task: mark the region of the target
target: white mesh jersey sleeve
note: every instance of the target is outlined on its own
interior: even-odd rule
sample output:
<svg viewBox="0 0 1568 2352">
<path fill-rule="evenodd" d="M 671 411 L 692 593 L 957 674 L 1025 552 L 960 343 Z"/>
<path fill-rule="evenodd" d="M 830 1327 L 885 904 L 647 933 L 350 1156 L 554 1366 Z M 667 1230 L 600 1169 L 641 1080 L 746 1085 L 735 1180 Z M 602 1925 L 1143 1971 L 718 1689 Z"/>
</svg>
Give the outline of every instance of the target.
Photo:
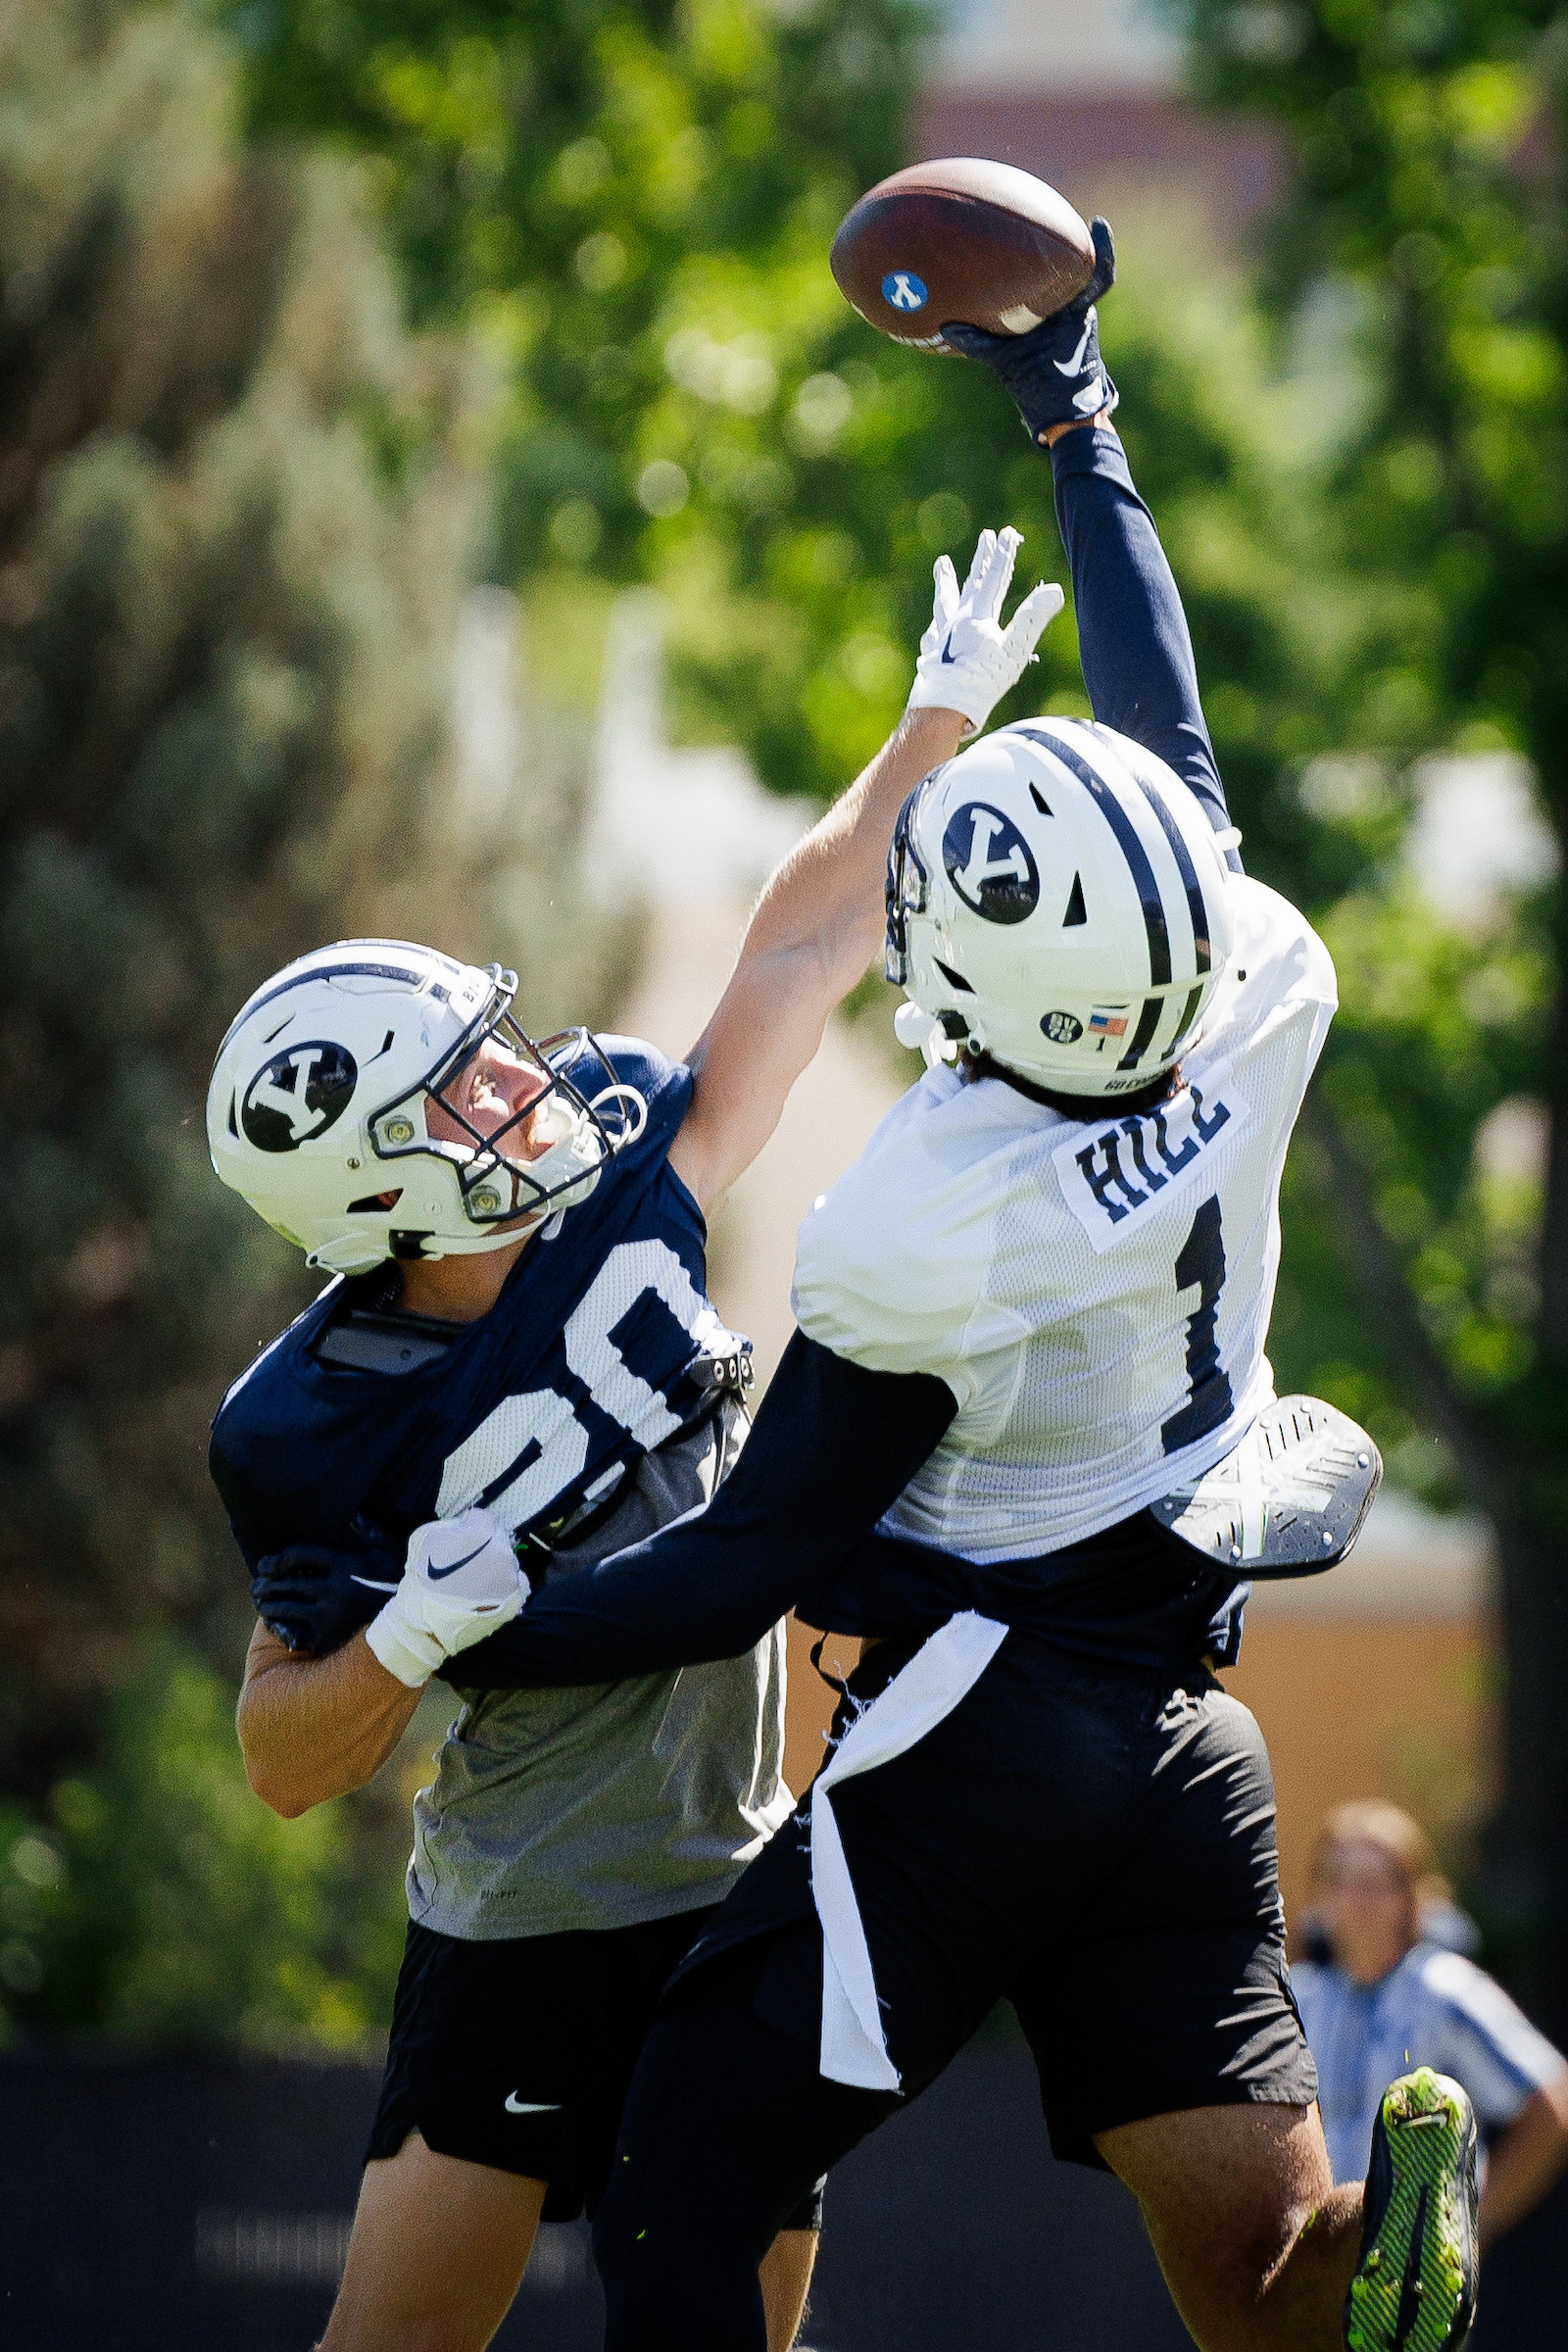
<svg viewBox="0 0 1568 2352">
<path fill-rule="evenodd" d="M 973 1401 L 981 1382 L 973 1359 L 1027 1337 L 1027 1326 L 987 1294 L 987 1276 L 996 1251 L 995 1209 L 1005 1189 L 1020 1131 L 1019 1097 L 1004 1088 L 965 1086 L 953 1069 L 929 1071 L 885 1116 L 859 1157 L 828 1194 L 818 1197 L 799 1232 L 793 1298 L 796 1319 L 808 1338 L 871 1370 L 930 1373 L 947 1381 L 961 1407 Z"/>
<path fill-rule="evenodd" d="M 1237 947 L 1178 1096 L 1152 1111 L 1131 1115 L 1107 1101 L 1082 1121 L 1061 1116 L 997 1079 L 964 1084 L 953 1071 L 931 1072 L 893 1108 L 848 1175 L 816 1203 L 800 1230 L 795 1296 L 796 1318 L 808 1336 L 869 1369 L 937 1374 L 953 1389 L 959 1409 L 947 1435 L 886 1518 L 888 1530 L 985 1561 L 1050 1550 L 1099 1532 L 1222 1457 L 1273 1395 L 1265 1343 L 1279 1254 L 1277 1194 L 1289 1136 L 1336 1003 L 1332 961 L 1302 916 L 1263 884 L 1236 878 Z"/>
</svg>

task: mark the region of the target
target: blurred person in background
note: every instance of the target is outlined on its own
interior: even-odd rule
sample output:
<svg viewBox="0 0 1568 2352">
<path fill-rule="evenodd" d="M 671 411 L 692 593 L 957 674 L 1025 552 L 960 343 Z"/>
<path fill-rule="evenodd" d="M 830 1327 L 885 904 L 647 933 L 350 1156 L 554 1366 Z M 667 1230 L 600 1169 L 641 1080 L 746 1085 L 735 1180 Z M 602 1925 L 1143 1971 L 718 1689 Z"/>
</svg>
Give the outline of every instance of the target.
<svg viewBox="0 0 1568 2352">
<path fill-rule="evenodd" d="M 1382 2087 L 1403 2068 L 1426 2065 L 1462 2082 L 1475 2105 L 1485 2150 L 1479 2230 L 1483 2251 L 1541 2202 L 1568 2162 L 1568 2062 L 1531 2024 L 1498 1984 L 1453 1945 L 1456 1915 L 1423 1831 L 1406 1813 L 1391 1803 L 1356 1800 L 1328 1815 L 1315 1847 L 1306 1957 L 1293 1965 L 1292 1981 L 1318 2071 L 1320 2107 L 1335 2180 L 1342 2182 L 1365 2177 Z"/>
</svg>

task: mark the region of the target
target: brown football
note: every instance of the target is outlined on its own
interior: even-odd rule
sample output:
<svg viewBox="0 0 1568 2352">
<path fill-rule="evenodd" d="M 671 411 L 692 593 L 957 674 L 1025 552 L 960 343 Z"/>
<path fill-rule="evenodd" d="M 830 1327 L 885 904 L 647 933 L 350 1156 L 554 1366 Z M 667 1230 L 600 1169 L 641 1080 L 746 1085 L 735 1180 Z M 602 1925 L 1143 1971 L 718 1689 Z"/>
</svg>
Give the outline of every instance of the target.
<svg viewBox="0 0 1568 2352">
<path fill-rule="evenodd" d="M 895 173 L 869 190 L 845 218 L 834 240 L 829 263 L 841 291 L 865 319 L 892 338 L 926 350 L 945 351 L 940 328 L 947 321 L 961 321 L 998 333 L 1024 333 L 1081 291 L 1093 273 L 1096 255 L 1088 226 L 1059 193 L 1022 170 L 986 160 L 959 158 L 919 164 Z"/>
</svg>

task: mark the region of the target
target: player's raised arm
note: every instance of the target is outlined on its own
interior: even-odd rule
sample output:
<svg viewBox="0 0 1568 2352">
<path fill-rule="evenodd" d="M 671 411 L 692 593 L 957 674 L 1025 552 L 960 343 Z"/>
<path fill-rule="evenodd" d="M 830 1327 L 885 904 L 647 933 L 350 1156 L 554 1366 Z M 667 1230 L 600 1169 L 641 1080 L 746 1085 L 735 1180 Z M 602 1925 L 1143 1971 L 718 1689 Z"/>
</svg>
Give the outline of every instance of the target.
<svg viewBox="0 0 1568 2352">
<path fill-rule="evenodd" d="M 1056 513 L 1072 575 L 1083 669 L 1096 718 L 1152 750 L 1190 786 L 1220 832 L 1231 826 L 1225 797 L 1201 709 L 1191 638 L 1175 580 L 1149 510 L 1134 486 L 1124 449 L 1109 420 L 1120 397 L 1101 359 L 1097 303 L 1115 281 L 1115 255 L 1108 223 L 1095 220 L 1096 271 L 1081 294 L 1026 335 L 1004 337 L 956 323 L 944 326 L 944 339 L 990 369 L 1013 397 L 1033 441 L 1050 451 L 1054 473 Z"/>
<path fill-rule="evenodd" d="M 774 1130 L 790 1089 L 817 1051 L 829 1012 L 858 981 L 882 945 L 886 860 L 899 808 L 924 775 L 953 756 L 964 736 L 980 728 L 1031 661 L 1039 635 L 1064 602 L 1059 587 L 1041 584 L 1026 597 L 1004 629 L 1000 618 L 1021 538 L 1015 531 L 983 532 L 962 591 L 946 555 L 935 565 L 935 612 L 922 642 L 908 708 L 886 745 L 844 796 L 782 862 L 763 889 L 725 994 L 689 1057 L 696 1081 L 693 1102 L 669 1159 L 705 1209 L 750 1163 Z"/>
</svg>

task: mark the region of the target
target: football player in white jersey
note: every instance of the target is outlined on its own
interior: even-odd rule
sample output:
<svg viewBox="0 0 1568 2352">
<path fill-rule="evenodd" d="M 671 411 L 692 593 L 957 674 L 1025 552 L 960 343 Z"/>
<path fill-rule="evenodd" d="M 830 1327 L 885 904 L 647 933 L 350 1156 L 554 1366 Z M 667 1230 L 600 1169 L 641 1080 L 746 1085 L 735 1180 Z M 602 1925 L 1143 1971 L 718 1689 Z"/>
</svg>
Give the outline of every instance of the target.
<svg viewBox="0 0 1568 2352">
<path fill-rule="evenodd" d="M 1173 581 L 1113 428 L 1093 303 L 1114 274 L 1108 230 L 1096 223 L 1102 265 L 1086 297 L 1023 338 L 944 332 L 1001 374 L 1053 462 L 1095 723 L 1046 717 L 1005 727 L 929 774 L 902 812 L 888 874 L 887 964 L 932 1065 L 801 1229 L 793 1340 L 737 1472 L 709 1508 L 613 1560 L 551 1585 L 485 1645 L 487 1675 L 523 1686 L 632 1672 L 738 1648 L 784 1604 L 872 1644 L 849 1685 L 833 1755 L 796 1815 L 727 1897 L 673 1980 L 632 2081 L 612 2185 L 595 2227 L 614 2352 L 750 2352 L 763 2342 L 756 2266 L 803 2186 L 927 2084 L 1004 1994 L 1031 2042 L 1055 2153 L 1114 2170 L 1137 2195 L 1178 2309 L 1205 2352 L 1458 2352 L 1475 2303 L 1474 2117 L 1459 2086 L 1422 2069 L 1385 2093 L 1367 2186 L 1334 2183 L 1285 1956 L 1269 1763 L 1258 1728 L 1214 1672 L 1236 1656 L 1259 1517 L 1314 1406 L 1275 1410 L 1265 1342 L 1279 1254 L 1278 1185 L 1291 1131 L 1336 1003 L 1331 959 L 1298 911 L 1240 869 Z M 1345 1548 L 1328 1487 L 1289 1494 L 1290 1540 Z"/>
<path fill-rule="evenodd" d="M 593 2209 L 610 2168 L 623 2091 L 662 1984 L 705 1917 L 782 1820 L 782 1627 L 763 1627 L 733 1661 L 548 1692 L 494 1688 L 467 1653 L 520 1607 L 530 1574 L 601 1558 L 707 1500 L 740 1450 L 739 1349 L 705 1298 L 705 1212 L 764 1144 L 836 1002 L 863 973 L 880 934 L 883 868 L 897 811 L 920 774 L 949 756 L 1020 675 L 1062 592 L 1042 585 L 1001 625 L 1018 535 L 985 533 L 963 590 L 945 557 L 908 711 L 883 752 L 769 880 L 714 1016 L 683 1067 L 632 1039 L 529 1038 L 514 1013 L 514 979 L 402 941 L 349 941 L 303 957 L 258 988 L 222 1042 L 209 1094 L 209 1138 L 217 1172 L 335 1280 L 233 1386 L 214 1422 L 213 1470 L 253 1572 L 259 1615 L 240 1704 L 239 1731 L 253 1786 L 286 1817 L 366 1781 L 392 1750 L 433 1673 L 456 1685 L 463 1704 L 416 1810 L 408 1936 L 386 2072 L 341 2292 L 324 2340 L 330 2352 L 478 2352 L 506 2315 L 540 2222 Z M 816 2208 L 808 2185 L 760 2263 L 773 2352 L 792 2339 L 809 2273 Z"/>
</svg>

